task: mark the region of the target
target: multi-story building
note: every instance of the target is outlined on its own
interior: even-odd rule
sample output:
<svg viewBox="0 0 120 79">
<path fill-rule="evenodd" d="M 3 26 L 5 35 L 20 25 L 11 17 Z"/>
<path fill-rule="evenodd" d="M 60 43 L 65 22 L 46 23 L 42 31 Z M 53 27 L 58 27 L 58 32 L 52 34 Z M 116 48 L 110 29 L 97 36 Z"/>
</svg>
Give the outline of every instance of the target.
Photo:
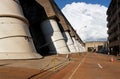
<svg viewBox="0 0 120 79">
<path fill-rule="evenodd" d="M 109 49 L 111 54 L 118 55 L 120 52 L 120 0 L 112 0 L 108 8 L 107 12 L 108 18 L 107 16 L 108 26 L 107 24 L 108 30 L 108 36 L 109 34 L 108 38 L 109 44 Z"/>
</svg>

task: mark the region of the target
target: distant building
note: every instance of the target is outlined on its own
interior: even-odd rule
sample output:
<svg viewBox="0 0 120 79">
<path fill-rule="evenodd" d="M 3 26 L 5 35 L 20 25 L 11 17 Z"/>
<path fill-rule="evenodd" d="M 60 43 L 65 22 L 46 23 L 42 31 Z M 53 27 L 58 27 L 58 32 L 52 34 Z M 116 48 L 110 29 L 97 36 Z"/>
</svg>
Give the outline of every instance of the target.
<svg viewBox="0 0 120 79">
<path fill-rule="evenodd" d="M 116 55 L 120 53 L 120 0 L 112 0 L 107 11 L 107 15 L 108 15 L 107 19 L 108 23 L 107 28 L 108 26 L 108 33 L 109 37 L 108 35 L 109 47 L 110 53 Z"/>
<path fill-rule="evenodd" d="M 89 41 L 91 42 L 86 42 L 85 44 L 85 48 L 87 52 L 92 52 L 103 53 L 107 53 L 108 51 L 108 43 L 105 41 Z"/>
</svg>

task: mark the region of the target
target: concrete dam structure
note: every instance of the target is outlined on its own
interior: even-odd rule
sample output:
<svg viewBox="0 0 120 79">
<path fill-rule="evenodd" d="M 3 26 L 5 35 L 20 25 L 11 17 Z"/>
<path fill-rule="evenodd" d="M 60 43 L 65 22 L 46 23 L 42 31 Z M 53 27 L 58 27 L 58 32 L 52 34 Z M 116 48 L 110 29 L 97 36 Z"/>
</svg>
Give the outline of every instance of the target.
<svg viewBox="0 0 120 79">
<path fill-rule="evenodd" d="M 67 20 L 58 7 L 54 1 L 55 0 L 2 0 L 0 4 L 0 48 L 0 59 L 30 59 L 39 58 L 43 57 L 40 55 L 58 54 L 67 54 L 83 52 L 85 51 L 84 43 L 83 42 L 78 35 L 71 25 Z"/>
<path fill-rule="evenodd" d="M 11 0 L 2 0 L 0 4 L 0 32 L 0 59 L 14 59 L 12 58 L 19 59 L 33 58 L 42 57 L 37 54 L 32 41 L 32 38 L 29 32 L 28 28 L 29 24 L 27 20 L 24 16 L 22 12 L 22 9 L 20 5 L 17 4 L 20 3 L 16 0 L 17 1 Z"/>
</svg>

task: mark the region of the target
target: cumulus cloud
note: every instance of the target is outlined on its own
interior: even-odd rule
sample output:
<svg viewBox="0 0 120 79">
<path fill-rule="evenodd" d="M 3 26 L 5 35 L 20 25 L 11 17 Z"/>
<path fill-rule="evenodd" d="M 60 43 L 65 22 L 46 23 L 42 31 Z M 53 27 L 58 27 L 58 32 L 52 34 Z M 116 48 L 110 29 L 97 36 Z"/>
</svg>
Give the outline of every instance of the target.
<svg viewBox="0 0 120 79">
<path fill-rule="evenodd" d="M 106 25 L 107 23 L 106 19 L 107 15 L 106 16 L 107 7 L 97 4 L 89 4 L 82 2 L 76 2 L 78 3 L 73 2 L 72 4 L 67 4 L 62 10 L 63 13 L 66 17 L 70 23 L 77 32 L 79 36 L 80 36 L 83 41 L 97 41 L 106 40 L 107 38 L 107 29 Z"/>
</svg>

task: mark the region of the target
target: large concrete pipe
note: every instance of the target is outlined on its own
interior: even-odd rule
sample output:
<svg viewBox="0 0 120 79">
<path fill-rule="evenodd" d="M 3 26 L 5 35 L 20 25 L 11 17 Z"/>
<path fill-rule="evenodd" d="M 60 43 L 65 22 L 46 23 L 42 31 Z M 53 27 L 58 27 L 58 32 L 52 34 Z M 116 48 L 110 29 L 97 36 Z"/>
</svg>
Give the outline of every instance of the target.
<svg viewBox="0 0 120 79">
<path fill-rule="evenodd" d="M 76 42 L 74 37 L 72 37 L 73 42 L 76 52 L 78 52 L 77 48 L 76 47 Z"/>
<path fill-rule="evenodd" d="M 67 32 L 64 32 L 67 38 L 67 42 L 66 40 L 67 44 L 67 45 L 71 53 L 74 52 L 76 52 L 76 50 L 72 39 L 69 33 L 70 32 L 65 31 Z"/>
<path fill-rule="evenodd" d="M 18 0 L 1 0 L 0 5 L 0 59 L 29 59 L 36 58 L 40 58 L 42 57 L 38 54 L 37 54 L 33 45 L 32 39 L 29 32 L 28 27 L 28 22 L 23 15 L 22 10 L 21 8 Z"/>
<path fill-rule="evenodd" d="M 80 45 L 77 39 L 76 41 L 76 42 L 78 49 L 79 53 L 80 51 Z"/>
<path fill-rule="evenodd" d="M 85 47 L 83 47 L 83 52 L 86 52 Z"/>
<path fill-rule="evenodd" d="M 74 43 L 75 49 L 76 47 L 76 52 L 79 52 L 80 51 L 78 46 L 77 39 L 76 41 L 74 37 L 72 37 Z"/>
<path fill-rule="evenodd" d="M 86 47 L 82 46 L 82 52 L 85 52 L 85 48 Z"/>
<path fill-rule="evenodd" d="M 80 52 L 83 52 L 82 46 L 80 42 L 79 44 L 79 48 Z"/>
<path fill-rule="evenodd" d="M 69 52 L 69 51 L 67 47 L 64 39 L 61 32 L 59 27 L 55 19 L 48 19 L 44 21 L 41 23 L 41 28 L 43 31 L 43 33 L 45 37 L 47 44 L 49 45 L 50 53 L 66 54 L 70 53 Z"/>
</svg>

